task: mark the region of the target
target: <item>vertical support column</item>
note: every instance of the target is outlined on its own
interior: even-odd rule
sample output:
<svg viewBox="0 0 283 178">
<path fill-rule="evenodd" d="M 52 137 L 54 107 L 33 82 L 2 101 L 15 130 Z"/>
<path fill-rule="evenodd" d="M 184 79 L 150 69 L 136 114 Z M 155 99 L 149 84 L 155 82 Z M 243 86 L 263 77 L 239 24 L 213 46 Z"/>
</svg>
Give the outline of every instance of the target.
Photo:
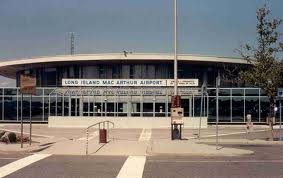
<svg viewBox="0 0 283 178">
<path fill-rule="evenodd" d="M 90 116 L 90 95 L 87 91 L 88 103 L 88 116 Z"/>
<path fill-rule="evenodd" d="M 58 97 L 57 99 L 58 95 L 56 91 L 55 105 L 55 116 L 57 116 L 57 112 L 58 104 L 57 105 L 58 101 Z"/>
<path fill-rule="evenodd" d="M 84 109 L 83 106 L 84 102 L 83 99 L 84 101 L 83 91 L 84 90 L 80 89 L 81 93 L 79 100 L 79 116 L 83 116 Z"/>
<path fill-rule="evenodd" d="M 194 117 L 194 93 L 193 95 L 189 97 L 189 117 Z"/>
<path fill-rule="evenodd" d="M 168 117 L 168 111 L 169 107 L 168 109 L 169 98 L 167 88 L 166 89 L 166 97 L 165 110 L 165 117 Z"/>
<path fill-rule="evenodd" d="M 104 107 L 103 102 L 103 96 L 104 98 L 103 92 L 100 96 L 101 107 L 100 112 L 100 116 L 102 117 L 104 112 L 103 105 Z"/>
<path fill-rule="evenodd" d="M 127 116 L 130 117 L 131 117 L 131 106 L 132 100 L 132 96 L 129 96 L 128 94 L 129 101 L 128 99 L 127 106 Z"/>
<path fill-rule="evenodd" d="M 49 98 L 48 103 L 49 107 L 48 108 L 48 115 L 50 118 L 50 106 L 51 108 L 50 99 L 50 95 L 49 93 Z"/>
<path fill-rule="evenodd" d="M 78 100 L 77 95 L 77 91 L 74 99 L 75 101 L 75 114 L 73 115 L 77 116 L 77 98 Z"/>
<path fill-rule="evenodd" d="M 104 104 L 105 106 L 105 113 L 104 111 L 105 115 L 104 113 L 105 117 L 107 117 L 107 95 L 105 94 Z"/>
<path fill-rule="evenodd" d="M 232 123 L 233 122 L 232 113 L 232 89 L 230 89 L 230 122 Z"/>
<path fill-rule="evenodd" d="M 4 98 L 5 94 L 4 96 L 5 91 L 3 90 L 5 90 L 3 87 L 2 98 L 2 120 L 5 120 L 5 114 L 4 116 L 5 112 L 5 106 L 4 108 L 5 102 Z"/>
<path fill-rule="evenodd" d="M 45 93 L 43 88 L 42 91 L 42 121 L 44 121 L 44 117 L 45 113 L 44 114 L 45 102 Z"/>
<path fill-rule="evenodd" d="M 18 98 L 19 100 L 19 90 L 17 87 L 17 107 L 16 105 L 17 109 L 17 121 L 19 121 L 19 103 L 18 105 L 19 101 Z M 3 91 L 2 93 L 2 98 L 3 96 Z M 1 119 L 4 120 L 4 118 Z M 2 105 L 4 104 L 3 102 Z M 3 110 L 2 111 L 3 113 Z"/>
<path fill-rule="evenodd" d="M 155 107 L 156 101 L 156 96 L 154 94 L 153 99 L 153 117 L 155 117 L 155 113 L 156 105 Z"/>
<path fill-rule="evenodd" d="M 69 116 L 71 116 L 71 109 L 72 109 L 71 105 L 72 107 L 71 102 L 71 92 L 70 90 L 69 97 L 69 109 L 68 107 L 69 111 Z"/>
<path fill-rule="evenodd" d="M 261 90 L 259 87 L 259 109 L 258 107 L 259 111 L 259 115 L 258 118 L 259 116 L 258 122 L 262 121 L 261 120 Z"/>
<path fill-rule="evenodd" d="M 113 96 L 114 102 L 113 100 L 114 110 L 114 114 L 113 112 L 114 117 L 116 117 L 117 109 L 116 100 L 118 99 L 116 98 L 117 96 L 116 92 L 114 92 L 114 98 Z"/>
<path fill-rule="evenodd" d="M 140 103 L 140 117 L 143 117 L 143 93 L 141 90 Z"/>
<path fill-rule="evenodd" d="M 246 114 L 246 106 L 245 108 L 246 103 L 246 99 L 245 98 L 246 98 L 245 94 L 246 96 L 245 92 L 245 88 L 244 90 L 244 114 L 243 119 L 244 117 L 244 122 L 246 122 L 246 116 L 245 118 Z"/>
<path fill-rule="evenodd" d="M 65 91 L 62 96 L 62 116 L 66 115 L 65 114 L 64 111 L 65 113 L 65 107 L 64 109 L 65 105 L 65 100 L 64 95 L 65 97 Z"/>
</svg>

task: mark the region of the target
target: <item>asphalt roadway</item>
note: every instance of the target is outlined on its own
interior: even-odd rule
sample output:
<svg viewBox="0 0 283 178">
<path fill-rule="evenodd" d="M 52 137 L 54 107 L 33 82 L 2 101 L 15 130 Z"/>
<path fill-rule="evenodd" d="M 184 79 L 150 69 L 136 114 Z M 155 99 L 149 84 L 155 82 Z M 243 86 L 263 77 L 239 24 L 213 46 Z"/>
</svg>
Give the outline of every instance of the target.
<svg viewBox="0 0 283 178">
<path fill-rule="evenodd" d="M 255 177 L 283 177 L 283 145 L 241 145 L 237 146 L 233 145 L 235 147 L 254 150 L 256 154 L 238 157 L 212 157 L 190 156 L 170 156 L 166 155 L 162 156 L 147 156 L 143 172 L 142 177 L 149 178 L 189 177 Z M 37 177 L 48 178 L 52 177 L 56 178 L 69 177 L 106 177 L 117 177 L 128 157 L 124 156 L 67 156 L 51 155 L 51 156 L 36 162 L 14 172 L 7 176 L 12 178 L 16 177 Z M 28 154 L 0 153 L 0 167 L 22 158 L 29 156 Z"/>
</svg>

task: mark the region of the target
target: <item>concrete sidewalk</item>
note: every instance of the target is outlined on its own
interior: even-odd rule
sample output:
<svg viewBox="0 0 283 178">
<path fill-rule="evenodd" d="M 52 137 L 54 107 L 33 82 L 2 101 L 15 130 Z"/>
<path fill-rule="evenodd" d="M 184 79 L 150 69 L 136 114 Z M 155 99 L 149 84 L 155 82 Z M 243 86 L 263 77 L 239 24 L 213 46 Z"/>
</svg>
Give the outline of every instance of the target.
<svg viewBox="0 0 283 178">
<path fill-rule="evenodd" d="M 183 136 L 184 140 L 180 140 L 170 141 L 170 129 L 110 129 L 108 143 L 104 144 L 99 144 L 97 129 L 90 130 L 88 146 L 88 151 L 89 155 L 156 155 L 162 155 L 166 154 L 171 155 L 188 155 L 211 156 L 238 156 L 247 154 L 251 154 L 254 152 L 248 150 L 223 147 L 216 148 L 213 144 L 215 144 L 215 127 L 209 127 L 211 128 L 201 130 L 201 139 L 197 139 L 198 129 L 183 129 Z M 86 155 L 86 129 L 54 128 L 48 128 L 47 125 L 33 125 L 33 141 L 36 141 L 30 146 L 25 144 L 24 149 L 20 149 L 20 144 L 12 144 L 10 145 L 0 144 L 0 151 L 18 151 L 37 152 L 50 154 L 67 155 Z M 255 134 L 253 140 L 247 140 L 245 135 L 246 135 L 245 127 L 225 127 L 219 129 L 219 144 L 222 145 L 228 144 L 232 145 L 261 144 L 267 144 L 271 145 L 282 144 L 281 142 L 267 141 L 263 140 L 269 133 L 261 127 L 253 129 Z M 0 129 L 19 131 L 19 125 L 2 125 Z M 28 130 L 28 126 L 25 126 L 24 130 Z"/>
</svg>

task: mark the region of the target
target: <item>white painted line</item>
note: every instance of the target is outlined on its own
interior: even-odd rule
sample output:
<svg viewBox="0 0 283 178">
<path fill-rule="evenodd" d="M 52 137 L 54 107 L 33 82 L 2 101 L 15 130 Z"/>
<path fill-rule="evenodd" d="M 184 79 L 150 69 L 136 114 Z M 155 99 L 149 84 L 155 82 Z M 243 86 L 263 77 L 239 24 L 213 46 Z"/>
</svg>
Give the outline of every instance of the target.
<svg viewBox="0 0 283 178">
<path fill-rule="evenodd" d="M 146 156 L 129 156 L 125 162 L 118 175 L 117 174 L 117 178 L 142 178 L 144 167 L 146 159 Z"/>
<path fill-rule="evenodd" d="M 236 132 L 224 134 L 220 134 L 217 136 L 226 136 L 230 135 L 243 134 L 248 133 L 246 131 L 244 132 Z M 217 135 L 208 135 L 204 136 L 201 136 L 201 138 L 207 138 L 214 137 Z M 260 132 L 267 131 L 265 130 L 258 130 L 254 131 L 250 132 L 251 133 Z M 197 138 L 199 137 L 189 137 L 189 139 L 192 139 Z"/>
<path fill-rule="evenodd" d="M 148 160 L 148 162 L 152 162 L 167 163 L 283 163 L 283 160 L 229 160 L 231 161 L 227 160 L 191 160 L 193 161 L 187 160 Z"/>
<path fill-rule="evenodd" d="M 98 130 L 96 131 L 89 135 L 88 141 L 89 140 L 91 140 L 98 136 L 99 134 Z M 82 141 L 85 141 L 86 139 L 86 137 L 82 137 L 76 140 Z"/>
<path fill-rule="evenodd" d="M 37 134 L 32 134 L 32 136 L 36 136 L 48 138 L 54 138 L 54 136 L 45 135 Z M 2 129 L 2 130 L 10 132 L 21 133 L 19 131 L 4 129 Z M 23 132 L 23 134 L 29 135 L 31 133 Z"/>
<path fill-rule="evenodd" d="M 50 156 L 52 154 L 36 154 L 29 156 L 13 162 L 9 164 L 2 167 L 0 167 L 0 178 L 4 177 L 10 174 L 27 166 L 33 163 L 43 159 Z"/>
<path fill-rule="evenodd" d="M 149 141 L 151 138 L 151 129 L 143 129 L 140 135 L 139 140 L 140 141 Z"/>
</svg>

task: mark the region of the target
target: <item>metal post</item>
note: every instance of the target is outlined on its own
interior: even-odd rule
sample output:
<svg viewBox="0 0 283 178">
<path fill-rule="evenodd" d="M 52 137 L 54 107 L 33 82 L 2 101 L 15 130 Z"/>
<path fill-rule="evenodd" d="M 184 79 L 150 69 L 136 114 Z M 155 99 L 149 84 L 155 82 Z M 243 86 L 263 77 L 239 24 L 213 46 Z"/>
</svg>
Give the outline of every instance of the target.
<svg viewBox="0 0 283 178">
<path fill-rule="evenodd" d="M 280 122 L 279 120 L 280 124 L 280 128 L 279 133 L 280 141 L 282 141 L 282 108 L 281 99 L 279 104 L 281 105 L 279 106 L 280 112 Z"/>
<path fill-rule="evenodd" d="M 88 129 L 87 127 L 86 134 L 86 155 L 88 155 L 88 136 L 89 134 Z"/>
<path fill-rule="evenodd" d="M 23 93 L 21 93 L 21 148 L 23 148 Z"/>
<path fill-rule="evenodd" d="M 201 125 L 201 118 L 203 114 L 202 113 L 203 109 L 201 108 L 203 108 L 203 104 L 204 90 L 204 86 L 202 86 L 201 89 L 201 103 L 200 114 L 199 123 L 199 127 L 198 138 L 200 139 Z"/>
<path fill-rule="evenodd" d="M 177 0 L 174 0 L 174 95 L 177 96 L 178 94 L 178 71 L 177 54 Z"/>
<path fill-rule="evenodd" d="M 32 94 L 30 94 L 30 135 L 29 144 L 31 145 L 32 131 Z"/>
<path fill-rule="evenodd" d="M 219 91 L 220 81 L 220 77 L 218 76 L 216 80 L 216 149 L 218 149 L 218 141 L 219 143 L 218 136 L 218 130 L 219 114 Z"/>
</svg>

